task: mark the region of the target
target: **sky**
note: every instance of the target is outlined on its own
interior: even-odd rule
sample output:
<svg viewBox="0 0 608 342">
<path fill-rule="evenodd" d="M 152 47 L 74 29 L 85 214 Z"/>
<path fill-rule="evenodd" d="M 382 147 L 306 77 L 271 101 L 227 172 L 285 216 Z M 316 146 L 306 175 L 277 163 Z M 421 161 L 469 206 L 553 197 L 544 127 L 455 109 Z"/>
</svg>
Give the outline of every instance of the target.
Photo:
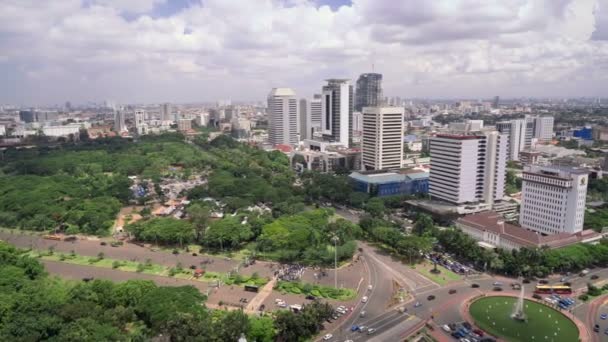
<svg viewBox="0 0 608 342">
<path fill-rule="evenodd" d="M 608 0 L 202 0 L 0 0 L 0 76 L 0 103 L 22 105 L 41 105 L 110 100 L 120 103 L 199 102 L 231 99 L 264 101 L 272 87 L 290 87 L 295 89 L 299 97 L 309 97 L 319 92 L 326 78 L 349 78 L 354 82 L 361 73 L 374 71 L 384 74 L 383 89 L 387 96 L 442 98 L 547 97 L 608 96 Z"/>
</svg>

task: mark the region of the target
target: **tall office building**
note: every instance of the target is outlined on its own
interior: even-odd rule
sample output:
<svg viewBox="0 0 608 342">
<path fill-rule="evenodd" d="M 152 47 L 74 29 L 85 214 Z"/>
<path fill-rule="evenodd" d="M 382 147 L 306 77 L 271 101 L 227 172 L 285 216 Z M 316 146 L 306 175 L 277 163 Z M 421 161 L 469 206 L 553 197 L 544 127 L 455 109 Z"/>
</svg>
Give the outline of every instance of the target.
<svg viewBox="0 0 608 342">
<path fill-rule="evenodd" d="M 126 125 L 125 122 L 125 116 L 124 111 L 120 110 L 114 110 L 114 131 L 118 133 L 119 134 L 123 132 L 127 131 Z"/>
<path fill-rule="evenodd" d="M 308 139 L 312 139 L 315 132 L 320 131 L 322 112 L 322 106 L 321 95 L 315 94 L 312 99 L 300 99 L 299 102 L 300 128 L 300 140 Z"/>
<path fill-rule="evenodd" d="M 161 120 L 164 121 L 172 121 L 172 119 L 173 119 L 171 115 L 172 109 L 170 104 L 169 103 L 165 103 L 163 104 L 162 104 L 160 109 L 161 115 Z"/>
<path fill-rule="evenodd" d="M 588 178 L 588 171 L 552 166 L 529 165 L 524 167 L 523 175 L 522 194 L 519 223 L 522 227 L 545 234 L 570 233 L 580 232 L 583 228 Z"/>
<path fill-rule="evenodd" d="M 508 158 L 509 160 L 518 161 L 519 159 L 519 153 L 530 145 L 526 146 L 526 135 L 527 123 L 526 119 L 516 119 L 514 120 L 499 122 L 496 125 L 496 129 L 503 134 L 507 135 L 509 138 L 509 147 Z"/>
<path fill-rule="evenodd" d="M 403 161 L 403 140 L 404 118 L 404 108 L 400 107 L 365 107 L 362 114 L 363 118 L 362 153 L 362 165 L 365 170 L 401 169 Z"/>
<path fill-rule="evenodd" d="M 431 168 L 430 177 L 430 195 L 434 198 L 443 200 L 458 205 L 463 204 L 484 202 L 490 205 L 496 200 L 500 200 L 504 195 L 508 146 L 508 136 L 495 131 L 472 132 L 449 134 L 440 134 L 430 139 Z"/>
<path fill-rule="evenodd" d="M 19 112 L 19 118 L 21 122 L 27 123 L 31 123 L 36 121 L 36 114 L 34 110 L 33 109 L 31 110 L 23 110 Z"/>
<path fill-rule="evenodd" d="M 298 105 L 298 101 L 295 92 L 289 88 L 273 88 L 268 96 L 269 131 L 268 129 L 269 141 L 272 145 L 283 144 L 295 145 L 299 142 L 298 138 L 300 131 L 300 123 Z"/>
<path fill-rule="evenodd" d="M 327 79 L 328 84 L 322 87 L 322 132 L 325 138 L 331 141 L 338 142 L 349 148 L 352 138 L 352 124 L 353 102 L 353 88 L 348 79 Z"/>
<path fill-rule="evenodd" d="M 535 124 L 534 122 L 535 130 L 534 137 L 538 139 L 538 141 L 544 142 L 548 142 L 552 140 L 553 136 L 553 132 L 554 118 L 551 116 L 539 116 L 535 118 Z"/>
<path fill-rule="evenodd" d="M 499 103 L 500 99 L 499 96 L 495 96 L 492 103 L 492 108 L 496 109 L 499 108 Z"/>
<path fill-rule="evenodd" d="M 383 98 L 382 89 L 382 74 L 374 73 L 365 73 L 360 75 L 356 82 L 355 101 L 355 105 L 354 107 L 356 111 L 361 112 L 364 107 L 375 107 L 381 105 L 381 99 Z"/>
<path fill-rule="evenodd" d="M 145 121 L 146 113 L 144 110 L 138 109 L 139 110 L 135 110 L 134 115 L 135 126 L 138 134 L 143 135 L 141 134 L 146 134 L 146 126 Z"/>
</svg>

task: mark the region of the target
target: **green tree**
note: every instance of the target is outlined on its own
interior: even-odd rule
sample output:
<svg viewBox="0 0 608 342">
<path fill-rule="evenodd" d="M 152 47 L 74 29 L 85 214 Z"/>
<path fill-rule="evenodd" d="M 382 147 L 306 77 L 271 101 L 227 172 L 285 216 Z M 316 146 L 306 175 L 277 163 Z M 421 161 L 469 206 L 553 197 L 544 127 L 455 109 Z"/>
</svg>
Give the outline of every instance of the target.
<svg viewBox="0 0 608 342">
<path fill-rule="evenodd" d="M 370 199 L 367 203 L 365 207 L 366 212 L 367 212 L 373 217 L 382 217 L 384 214 L 385 209 L 384 202 L 379 198 L 375 197 L 375 198 Z"/>
<path fill-rule="evenodd" d="M 198 243 L 204 240 L 205 232 L 208 225 L 209 220 L 210 212 L 209 208 L 197 203 L 198 204 L 194 204 L 187 208 L 187 212 L 190 220 L 194 228 L 195 232 L 195 238 Z"/>
</svg>

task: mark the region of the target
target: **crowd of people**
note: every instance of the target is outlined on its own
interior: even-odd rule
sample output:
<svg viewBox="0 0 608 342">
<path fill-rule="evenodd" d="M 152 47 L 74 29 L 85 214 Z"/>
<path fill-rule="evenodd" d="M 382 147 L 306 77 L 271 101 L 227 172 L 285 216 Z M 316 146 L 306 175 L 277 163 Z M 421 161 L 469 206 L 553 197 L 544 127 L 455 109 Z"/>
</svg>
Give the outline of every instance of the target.
<svg viewBox="0 0 608 342">
<path fill-rule="evenodd" d="M 289 281 L 297 281 L 301 278 L 305 271 L 305 267 L 298 264 L 293 264 L 291 265 L 282 265 L 279 269 L 274 272 L 274 275 L 278 277 L 280 280 Z"/>
</svg>

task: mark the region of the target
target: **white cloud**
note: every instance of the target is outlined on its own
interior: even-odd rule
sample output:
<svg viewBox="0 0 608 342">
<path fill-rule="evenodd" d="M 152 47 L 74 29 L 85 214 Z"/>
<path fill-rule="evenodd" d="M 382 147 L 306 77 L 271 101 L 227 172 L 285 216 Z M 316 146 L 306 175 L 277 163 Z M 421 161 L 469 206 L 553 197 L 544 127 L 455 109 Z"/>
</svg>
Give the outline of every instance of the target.
<svg viewBox="0 0 608 342">
<path fill-rule="evenodd" d="M 343 6 L 335 10 L 306 0 L 217 0 L 193 1 L 191 6 L 165 18 L 153 12 L 162 0 L 88 0 L 84 3 L 77 0 L 0 0 L 0 72 L 7 68 L 17 77 L 18 91 L 1 91 L 12 84 L 0 86 L 0 102 L 52 102 L 110 97 L 123 101 L 190 101 L 220 98 L 263 99 L 269 88 L 275 86 L 290 86 L 299 90 L 300 95 L 307 96 L 320 89 L 324 79 L 330 77 L 355 77 L 370 70 L 372 64 L 385 75 L 385 92 L 390 95 L 447 97 L 460 96 L 481 97 L 499 93 L 504 96 L 565 95 L 598 95 L 608 82 L 608 11 L 607 0 L 445 0 L 429 1 L 355 0 L 351 6 Z M 44 92 L 44 84 L 54 88 Z"/>
</svg>

